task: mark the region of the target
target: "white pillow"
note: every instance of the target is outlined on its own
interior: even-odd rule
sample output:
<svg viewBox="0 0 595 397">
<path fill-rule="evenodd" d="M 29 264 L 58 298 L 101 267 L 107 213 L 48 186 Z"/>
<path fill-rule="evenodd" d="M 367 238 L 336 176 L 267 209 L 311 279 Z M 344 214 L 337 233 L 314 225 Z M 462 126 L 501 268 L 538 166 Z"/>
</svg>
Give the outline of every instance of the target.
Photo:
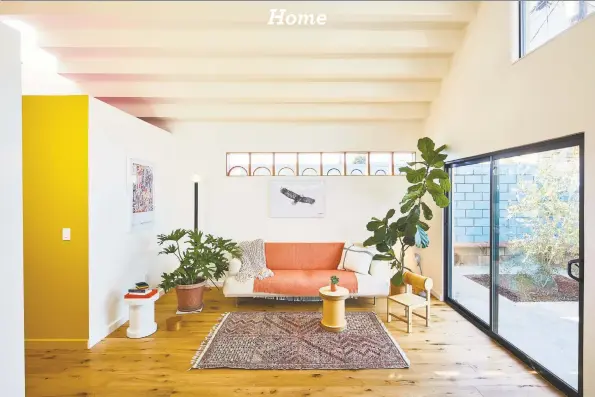
<svg viewBox="0 0 595 397">
<path fill-rule="evenodd" d="M 339 269 L 351 271 L 362 274 L 369 274 L 370 267 L 372 262 L 373 254 L 363 248 L 352 245 L 345 248 L 342 256 L 342 260 L 338 268 Z"/>
<path fill-rule="evenodd" d="M 342 251 L 342 255 L 340 261 L 340 262 L 337 268 L 339 270 L 344 270 L 344 265 L 345 257 L 347 250 L 348 249 L 354 246 L 354 244 L 352 243 L 346 242 Z"/>
</svg>

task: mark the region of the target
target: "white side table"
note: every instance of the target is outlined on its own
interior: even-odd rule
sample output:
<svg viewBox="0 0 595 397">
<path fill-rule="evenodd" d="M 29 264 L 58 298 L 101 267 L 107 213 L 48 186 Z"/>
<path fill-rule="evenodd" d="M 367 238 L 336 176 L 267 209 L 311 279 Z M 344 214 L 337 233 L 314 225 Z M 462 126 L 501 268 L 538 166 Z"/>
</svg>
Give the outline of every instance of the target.
<svg viewBox="0 0 595 397">
<path fill-rule="evenodd" d="M 149 298 L 125 298 L 124 300 L 129 306 L 129 326 L 127 330 L 127 336 L 130 338 L 142 338 L 153 334 L 157 329 L 157 324 L 154 319 L 155 307 L 154 302 L 159 299 L 160 293 L 158 292 Z"/>
</svg>

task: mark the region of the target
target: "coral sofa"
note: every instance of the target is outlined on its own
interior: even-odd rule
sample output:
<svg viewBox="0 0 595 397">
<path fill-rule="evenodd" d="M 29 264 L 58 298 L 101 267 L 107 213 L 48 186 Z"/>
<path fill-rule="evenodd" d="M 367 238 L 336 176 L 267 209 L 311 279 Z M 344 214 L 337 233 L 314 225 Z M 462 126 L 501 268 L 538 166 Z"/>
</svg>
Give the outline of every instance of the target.
<svg viewBox="0 0 595 397">
<path fill-rule="evenodd" d="M 319 288 L 330 284 L 330 276 L 336 275 L 340 279 L 339 285 L 348 289 L 351 297 L 373 297 L 388 296 L 390 288 L 390 273 L 388 263 L 380 261 L 372 261 L 367 275 L 346 270 L 338 270 L 346 243 L 289 243 L 265 242 L 265 254 L 267 267 L 273 271 L 274 276 L 263 279 L 249 279 L 244 282 L 239 282 L 235 277 L 241 266 L 241 262 L 234 258 L 230 263 L 230 268 L 224 283 L 223 290 L 225 297 L 317 297 Z"/>
</svg>

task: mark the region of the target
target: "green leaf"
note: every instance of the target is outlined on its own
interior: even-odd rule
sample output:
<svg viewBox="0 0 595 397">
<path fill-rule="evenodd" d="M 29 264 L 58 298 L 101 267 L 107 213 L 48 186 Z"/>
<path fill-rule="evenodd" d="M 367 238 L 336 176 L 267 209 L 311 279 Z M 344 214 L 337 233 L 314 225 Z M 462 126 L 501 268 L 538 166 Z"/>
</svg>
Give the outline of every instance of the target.
<svg viewBox="0 0 595 397">
<path fill-rule="evenodd" d="M 429 137 L 425 137 L 418 140 L 417 149 L 423 154 L 428 154 L 433 152 L 434 150 L 435 145 L 431 138 L 427 138 Z"/>
<path fill-rule="evenodd" d="M 385 239 L 386 235 L 386 228 L 378 228 L 374 233 L 374 237 L 376 241 L 382 241 Z"/>
<path fill-rule="evenodd" d="M 173 254 L 177 252 L 177 248 L 175 245 L 171 244 L 170 245 L 164 248 L 163 249 L 159 254 Z"/>
<path fill-rule="evenodd" d="M 435 202 L 438 207 L 443 208 L 447 207 L 449 204 L 449 200 L 444 194 L 440 193 L 441 194 L 433 194 L 432 196 Z"/>
<path fill-rule="evenodd" d="M 429 192 L 432 196 L 438 194 L 443 194 L 443 190 L 442 187 L 431 180 L 426 180 L 426 184 L 428 192 Z"/>
<path fill-rule="evenodd" d="M 403 239 L 403 244 L 407 246 L 414 246 L 415 244 L 415 232 L 413 236 L 405 236 Z"/>
<path fill-rule="evenodd" d="M 373 246 L 377 244 L 377 242 L 374 236 L 372 236 L 365 240 L 363 244 L 366 247 Z"/>
<path fill-rule="evenodd" d="M 405 229 L 404 234 L 404 238 L 414 238 L 414 237 L 416 233 L 417 222 L 410 222 L 412 223 L 408 223 Z"/>
<path fill-rule="evenodd" d="M 429 245 L 429 238 L 426 232 L 423 228 L 418 225 L 417 228 L 417 232 L 415 236 L 415 246 L 419 248 L 427 248 Z"/>
<path fill-rule="evenodd" d="M 385 237 L 385 242 L 389 247 L 393 247 L 396 243 L 399 236 L 400 236 L 400 232 L 397 230 L 393 228 L 389 228 L 387 233 Z"/>
<path fill-rule="evenodd" d="M 390 248 L 389 248 L 387 244 L 383 243 L 380 243 L 376 245 L 376 249 L 381 253 L 388 252 Z"/>
<path fill-rule="evenodd" d="M 391 283 L 396 286 L 400 286 L 404 284 L 403 277 L 403 270 L 401 267 L 398 272 L 393 275 L 391 279 Z"/>
<path fill-rule="evenodd" d="M 397 220 L 396 225 L 397 230 L 402 231 L 404 231 L 407 224 L 408 218 L 408 216 L 403 216 Z"/>
<path fill-rule="evenodd" d="M 416 232 L 416 225 L 419 220 L 420 216 L 420 210 L 419 206 L 414 206 L 407 216 L 406 223 L 404 230 L 404 235 L 408 237 L 414 237 Z"/>
<path fill-rule="evenodd" d="M 419 199 L 420 195 L 420 191 L 414 191 L 406 194 L 402 199 L 400 203 L 401 204 L 402 204 L 411 200 L 414 200 Z"/>
<path fill-rule="evenodd" d="M 434 163 L 433 166 L 437 168 L 443 168 L 444 166 L 444 162 L 442 161 L 438 161 Z"/>
<path fill-rule="evenodd" d="M 449 192 L 451 189 L 451 183 L 449 179 L 440 179 L 439 182 L 440 185 L 444 191 L 445 192 Z"/>
<path fill-rule="evenodd" d="M 433 151 L 437 154 L 446 149 L 447 147 L 447 145 L 443 145 Z"/>
<path fill-rule="evenodd" d="M 433 218 L 433 214 L 431 209 L 430 209 L 428 205 L 423 202 L 422 201 L 421 205 L 423 212 L 424 217 L 426 220 L 430 220 Z"/>
<path fill-rule="evenodd" d="M 416 191 L 421 191 L 423 187 L 423 183 L 419 183 L 414 185 L 413 185 L 408 188 L 407 191 L 409 193 Z"/>
<path fill-rule="evenodd" d="M 393 217 L 396 212 L 394 209 L 390 209 L 387 213 L 385 219 L 386 220 L 387 220 Z"/>
<path fill-rule="evenodd" d="M 426 173 L 426 169 L 424 168 L 417 170 L 412 170 L 408 167 L 403 167 L 399 170 L 406 173 L 406 178 L 409 183 L 417 183 L 422 182 L 424 178 Z M 403 170 L 408 169 L 408 172 Z"/>
<path fill-rule="evenodd" d="M 410 200 L 400 208 L 401 212 L 401 213 L 405 213 L 409 212 L 415 203 L 415 200 Z"/>
<path fill-rule="evenodd" d="M 372 221 L 368 223 L 366 227 L 368 231 L 374 231 L 382 226 L 383 226 L 383 222 L 379 221 Z"/>
<path fill-rule="evenodd" d="M 415 206 L 410 212 L 407 217 L 407 222 L 412 223 L 417 223 L 420 217 L 420 210 L 419 206 Z"/>
<path fill-rule="evenodd" d="M 165 242 L 178 242 L 178 241 L 189 233 L 189 231 L 184 229 L 176 229 L 168 235 L 162 234 L 161 234 L 157 236 L 159 245 L 161 245 Z"/>
<path fill-rule="evenodd" d="M 445 179 L 449 179 L 449 174 L 444 171 L 440 169 L 436 168 L 437 169 L 432 169 L 428 175 L 427 179 L 433 180 L 436 179 L 441 179 L 439 180 Z"/>
<path fill-rule="evenodd" d="M 429 230 L 429 225 L 426 223 L 420 220 L 419 222 L 418 220 L 418 226 L 419 226 L 425 231 Z"/>
<path fill-rule="evenodd" d="M 388 254 L 377 254 L 373 256 L 372 260 L 390 261 L 394 259 L 393 256 L 392 256 Z"/>
</svg>

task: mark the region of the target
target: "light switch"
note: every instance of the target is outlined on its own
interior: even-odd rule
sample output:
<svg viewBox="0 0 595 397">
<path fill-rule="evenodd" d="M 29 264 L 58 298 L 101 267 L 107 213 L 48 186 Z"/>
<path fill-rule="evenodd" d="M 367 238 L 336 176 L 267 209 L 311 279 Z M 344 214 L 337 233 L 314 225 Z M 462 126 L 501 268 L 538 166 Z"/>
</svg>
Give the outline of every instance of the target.
<svg viewBox="0 0 595 397">
<path fill-rule="evenodd" d="M 63 228 L 62 231 L 62 239 L 65 241 L 70 241 L 71 239 L 71 229 L 69 228 Z"/>
</svg>

